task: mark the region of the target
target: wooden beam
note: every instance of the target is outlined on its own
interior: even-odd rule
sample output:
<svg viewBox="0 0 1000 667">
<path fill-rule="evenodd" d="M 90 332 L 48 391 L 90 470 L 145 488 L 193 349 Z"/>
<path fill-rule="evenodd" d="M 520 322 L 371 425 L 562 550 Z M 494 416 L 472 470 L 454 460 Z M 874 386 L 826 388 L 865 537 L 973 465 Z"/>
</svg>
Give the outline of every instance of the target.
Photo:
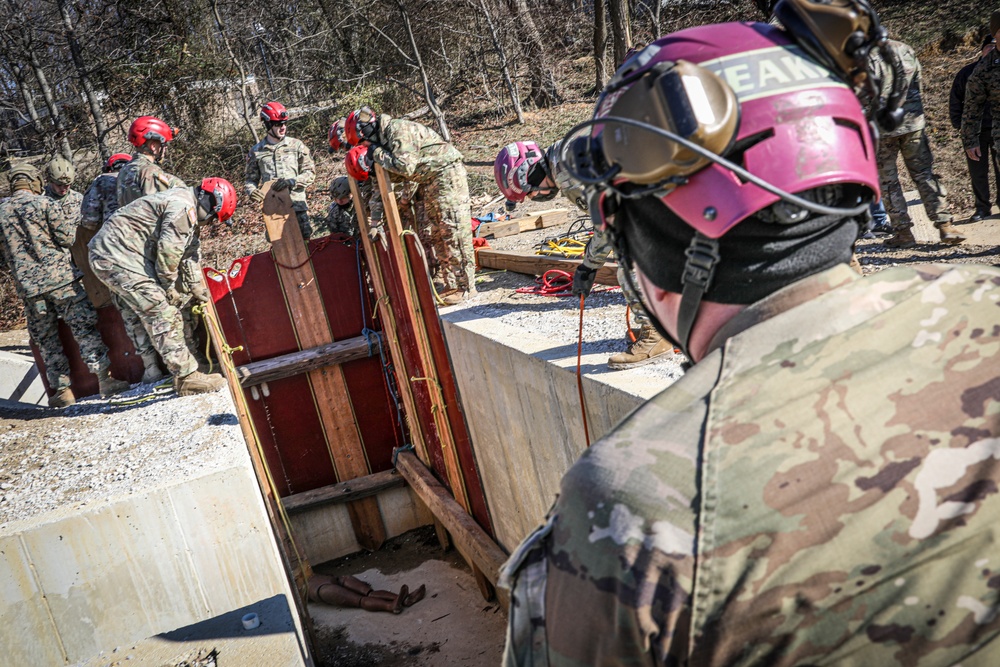
<svg viewBox="0 0 1000 667">
<path fill-rule="evenodd" d="M 240 385 L 244 388 L 287 377 L 298 375 L 315 369 L 365 358 L 379 353 L 380 345 L 378 338 L 373 338 L 372 347 L 364 336 L 338 341 L 317 347 L 277 356 L 269 359 L 253 362 L 237 367 L 236 371 Z"/>
<path fill-rule="evenodd" d="M 287 189 L 279 192 L 266 185 L 263 206 L 264 220 L 272 246 L 272 253 L 299 347 L 303 350 L 323 346 L 334 341 L 306 243 L 302 237 Z M 345 481 L 368 475 L 370 471 L 342 369 L 339 365 L 311 370 L 307 374 L 331 458 L 338 480 Z M 386 539 L 386 531 L 376 500 L 370 497 L 350 502 L 348 508 L 357 541 L 364 549 L 377 550 Z"/>
<path fill-rule="evenodd" d="M 523 232 L 545 228 L 563 224 L 568 221 L 570 213 L 569 209 L 561 208 L 534 212 L 528 215 L 516 219 L 511 222 L 518 222 L 520 231 Z"/>
<path fill-rule="evenodd" d="M 433 514 L 450 533 L 458 548 L 472 560 L 474 573 L 477 569 L 489 582 L 492 586 L 496 585 L 500 568 L 507 558 L 506 554 L 456 501 L 447 490 L 421 462 L 411 452 L 401 452 L 397 457 L 397 469 Z M 503 591 L 497 590 L 498 598 L 506 609 L 510 602 Z"/>
<path fill-rule="evenodd" d="M 283 506 L 289 514 L 299 513 L 320 506 L 330 504 L 339 504 L 376 495 L 382 491 L 406 485 L 405 480 L 396 470 L 389 470 L 361 477 L 351 480 L 288 496 L 282 499 Z"/>
<path fill-rule="evenodd" d="M 484 238 L 490 236 L 496 238 L 500 238 L 519 234 L 521 232 L 520 225 L 517 220 L 502 221 L 487 223 L 482 223 L 477 230 L 477 236 Z"/>
<path fill-rule="evenodd" d="M 529 275 L 540 276 L 550 269 L 561 269 L 572 274 L 581 262 L 581 260 L 495 250 L 484 248 L 477 251 L 477 258 L 480 265 L 485 268 L 501 269 Z M 599 284 L 611 286 L 618 286 L 617 272 L 618 266 L 616 262 L 607 262 L 598 270 L 595 282 Z"/>
</svg>

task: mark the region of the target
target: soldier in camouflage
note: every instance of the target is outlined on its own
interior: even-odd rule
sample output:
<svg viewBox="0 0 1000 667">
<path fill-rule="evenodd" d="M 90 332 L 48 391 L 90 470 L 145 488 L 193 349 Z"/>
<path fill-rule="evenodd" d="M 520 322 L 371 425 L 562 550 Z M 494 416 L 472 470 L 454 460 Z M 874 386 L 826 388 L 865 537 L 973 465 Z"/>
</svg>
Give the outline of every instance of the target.
<svg viewBox="0 0 1000 667">
<path fill-rule="evenodd" d="M 250 149 L 246 159 L 245 182 L 245 191 L 253 205 L 259 207 L 264 195 L 261 185 L 274 180 L 273 189 L 278 191 L 289 189 L 293 208 L 304 240 L 320 235 L 320 230 L 315 228 L 308 213 L 305 189 L 315 181 L 315 165 L 308 147 L 298 139 L 287 136 L 288 111 L 279 102 L 268 102 L 262 106 L 260 117 L 267 131 L 266 137 Z"/>
<path fill-rule="evenodd" d="M 132 158 L 126 153 L 118 153 L 111 156 L 106 163 L 101 174 L 94 180 L 83 196 L 81 204 L 81 226 L 94 231 L 100 228 L 103 224 L 118 208 L 117 191 L 117 180 L 119 172 Z"/>
<path fill-rule="evenodd" d="M 72 184 L 75 179 L 75 169 L 72 162 L 62 157 L 55 157 L 47 163 L 44 171 L 46 182 L 44 194 L 54 202 L 68 223 L 75 227 L 80 223 L 81 205 L 83 195 L 72 188 Z"/>
<path fill-rule="evenodd" d="M 97 315 L 79 280 L 81 273 L 72 265 L 69 250 L 76 236 L 76 220 L 64 215 L 62 209 L 54 200 L 40 194 L 40 179 L 36 170 L 28 164 L 10 170 L 12 197 L 0 206 L 0 239 L 4 257 L 12 271 L 17 292 L 24 303 L 29 334 L 37 346 L 45 366 L 50 390 L 49 405 L 55 407 L 72 406 L 76 398 L 70 386 L 70 366 L 58 334 L 58 320 L 62 319 L 69 327 L 80 349 L 80 354 L 89 369 L 98 376 L 101 395 L 105 397 L 127 389 L 129 384 L 110 377 L 110 363 L 105 346 L 97 329 Z M 62 173 L 57 168 L 56 175 L 61 180 Z"/>
<path fill-rule="evenodd" d="M 610 80 L 620 96 L 598 107 L 594 120 L 603 123 L 602 143 L 591 151 L 617 170 L 615 179 L 592 173 L 605 198 L 593 215 L 623 238 L 653 321 L 683 347 L 695 364 L 681 379 L 629 415 L 570 468 L 545 522 L 515 550 L 501 572 L 500 585 L 512 590 L 505 665 L 611 665 L 988 667 L 1000 660 L 1000 431 L 1000 397 L 998 393 L 1000 270 L 992 266 L 934 265 L 888 269 L 863 279 L 847 267 L 856 234 L 877 191 L 877 168 L 863 110 L 850 89 L 791 43 L 784 30 L 762 24 L 734 23 L 687 29 L 656 41 Z M 750 174 L 783 183 L 783 202 L 720 174 L 725 165 L 672 162 L 666 149 L 658 177 L 683 179 L 666 197 L 660 192 L 626 198 L 650 165 L 630 149 L 637 141 L 667 141 L 610 119 L 648 119 L 648 108 L 685 110 L 663 98 L 718 86 L 717 64 L 739 72 L 772 72 L 770 79 L 738 78 L 739 122 L 717 137 L 702 123 L 697 141 L 728 147 L 750 135 L 759 141 L 745 156 Z M 735 112 L 719 87 L 698 117 L 723 118 Z M 661 82 L 675 62 L 703 85 L 678 88 Z M 804 95 L 815 103 L 808 115 L 782 113 Z M 784 165 L 755 157 L 785 155 Z"/>
<path fill-rule="evenodd" d="M 966 239 L 952 225 L 952 216 L 946 200 L 947 191 L 933 170 L 933 158 L 926 133 L 922 97 L 921 66 L 912 48 L 905 43 L 889 40 L 901 60 L 906 80 L 906 94 L 902 104 L 903 118 L 898 128 L 883 131 L 878 145 L 878 160 L 883 201 L 893 228 L 893 235 L 884 241 L 885 246 L 896 248 L 909 248 L 917 245 L 912 230 L 913 223 L 907 209 L 906 200 L 899 180 L 897 157 L 901 155 L 904 163 L 919 192 L 926 213 L 939 232 L 941 243 L 957 245 Z M 882 80 L 891 81 L 893 76 L 892 69 L 876 50 L 870 56 L 872 68 Z"/>
<path fill-rule="evenodd" d="M 188 306 L 193 296 L 197 301 L 207 301 L 209 297 L 188 282 L 190 278 L 181 270 L 193 251 L 199 227 L 215 219 L 226 221 L 235 210 L 236 194 L 230 183 L 220 178 L 207 178 L 198 187 L 176 188 L 143 197 L 118 209 L 104 224 L 89 244 L 92 269 L 117 298 L 139 317 L 155 348 L 173 376 L 175 388 L 180 395 L 216 391 L 226 384 L 220 375 L 200 373 L 198 362 L 186 344 L 181 309 Z"/>
<path fill-rule="evenodd" d="M 347 177 L 342 176 L 336 178 L 330 183 L 329 190 L 332 201 L 324 224 L 326 234 L 339 233 L 354 237 L 359 234 L 357 218 L 354 208 L 353 198 Z"/>
<path fill-rule="evenodd" d="M 502 148 L 494 163 L 495 180 L 510 205 L 528 198 L 537 201 L 549 201 L 560 193 L 575 204 L 581 211 L 588 212 L 589 207 L 585 190 L 568 172 L 561 157 L 562 141 L 556 142 L 543 152 L 534 141 L 512 143 Z M 630 342 L 626 351 L 613 354 L 608 361 L 609 368 L 618 371 L 671 358 L 674 352 L 673 346 L 660 335 L 651 324 L 638 295 L 633 287 L 634 280 L 620 263 L 617 270 L 618 283 L 639 329 L 638 335 Z M 592 236 L 586 245 L 583 259 L 573 275 L 573 294 L 587 296 L 592 290 L 597 272 L 608 260 L 613 250 L 613 240 L 607 229 L 595 228 Z"/>
<path fill-rule="evenodd" d="M 475 293 L 475 261 L 472 243 L 470 202 L 467 176 L 460 152 L 434 131 L 418 123 L 393 118 L 386 114 L 377 115 L 370 109 L 366 107 L 351 113 L 346 120 L 345 135 L 351 144 L 369 144 L 368 160 L 385 168 L 394 182 L 403 182 L 403 189 L 397 195 L 403 208 L 412 207 L 417 233 L 427 251 L 433 284 L 446 305 L 454 304 Z M 380 202 L 372 201 L 372 220 L 377 224 Z"/>
<path fill-rule="evenodd" d="M 990 154 L 988 148 L 980 146 L 980 139 L 984 110 L 988 105 L 995 115 L 1000 109 L 1000 52 L 994 49 L 981 58 L 969 77 L 966 86 L 964 106 L 961 121 L 961 133 L 963 145 L 970 160 L 977 162 Z M 1000 123 L 995 118 L 992 124 L 992 135 L 994 154 L 1000 156 Z M 992 12 L 990 23 L 990 31 L 995 41 L 1000 33 L 1000 10 Z"/>
</svg>

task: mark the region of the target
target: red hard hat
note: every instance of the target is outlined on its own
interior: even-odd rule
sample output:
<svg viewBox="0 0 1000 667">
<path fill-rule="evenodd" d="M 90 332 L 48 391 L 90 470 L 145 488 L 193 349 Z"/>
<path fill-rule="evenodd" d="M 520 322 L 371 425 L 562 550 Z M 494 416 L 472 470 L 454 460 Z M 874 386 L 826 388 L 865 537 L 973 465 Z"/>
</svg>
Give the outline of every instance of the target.
<svg viewBox="0 0 1000 667">
<path fill-rule="evenodd" d="M 152 139 L 158 140 L 165 143 L 172 141 L 179 131 L 175 128 L 172 128 L 159 118 L 152 116 L 143 116 L 136 119 L 131 125 L 128 132 L 128 139 L 131 144 L 136 147 L 140 147 L 145 144 L 147 140 Z"/>
<path fill-rule="evenodd" d="M 124 153 L 115 153 L 105 163 L 104 171 L 107 172 L 113 171 L 121 167 L 118 163 L 123 162 L 127 163 L 132 160 L 131 155 Z"/>
<path fill-rule="evenodd" d="M 235 190 L 231 183 L 225 179 L 217 177 L 204 178 L 201 184 L 201 189 L 212 194 L 214 198 L 215 206 L 214 211 L 217 215 L 219 221 L 224 222 L 232 216 L 236 208 L 237 200 L 237 195 Z"/>
<path fill-rule="evenodd" d="M 345 161 L 346 169 L 349 175 L 357 181 L 366 181 L 369 177 L 369 169 L 366 163 L 366 158 L 368 150 L 368 146 L 355 146 L 348 151 Z"/>
<path fill-rule="evenodd" d="M 348 142 L 352 145 L 356 145 L 370 137 L 374 130 L 375 125 L 376 115 L 372 109 L 366 106 L 351 112 L 346 119 L 344 130 L 344 134 Z"/>
<path fill-rule="evenodd" d="M 287 121 L 289 117 L 287 110 L 281 103 L 272 101 L 264 104 L 261 109 L 260 114 L 261 120 L 265 122 L 280 122 Z"/>
<path fill-rule="evenodd" d="M 334 122 L 331 126 L 328 132 L 328 140 L 331 151 L 339 151 L 344 145 L 344 131 L 345 119 L 341 119 Z"/>
</svg>

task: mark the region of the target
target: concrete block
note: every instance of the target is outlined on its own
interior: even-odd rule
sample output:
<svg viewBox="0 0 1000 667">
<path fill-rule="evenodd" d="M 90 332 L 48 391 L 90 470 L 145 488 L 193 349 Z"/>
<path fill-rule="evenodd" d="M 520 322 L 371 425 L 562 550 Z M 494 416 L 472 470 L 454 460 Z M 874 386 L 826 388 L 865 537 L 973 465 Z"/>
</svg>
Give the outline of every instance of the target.
<svg viewBox="0 0 1000 667">
<path fill-rule="evenodd" d="M 47 397 L 43 383 L 37 367 L 32 357 L 0 350 L 0 399 L 36 405 L 47 405 Z"/>
</svg>

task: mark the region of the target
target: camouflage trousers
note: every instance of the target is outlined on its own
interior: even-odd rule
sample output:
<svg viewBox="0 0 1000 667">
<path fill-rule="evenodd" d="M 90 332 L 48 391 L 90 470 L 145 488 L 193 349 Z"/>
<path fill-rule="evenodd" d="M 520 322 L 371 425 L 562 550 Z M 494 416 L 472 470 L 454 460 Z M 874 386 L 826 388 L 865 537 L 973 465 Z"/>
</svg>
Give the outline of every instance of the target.
<svg viewBox="0 0 1000 667">
<path fill-rule="evenodd" d="M 617 271 L 617 279 L 626 302 L 636 323 L 641 327 L 651 324 L 642 302 L 640 296 L 633 287 L 638 288 L 638 282 L 633 272 L 630 274 L 620 262 Z M 613 250 L 613 243 L 611 235 L 601 230 L 596 230 L 585 248 L 583 264 L 589 268 L 597 269 L 603 266 L 608 260 Z"/>
<path fill-rule="evenodd" d="M 896 156 L 901 155 L 905 166 L 916 186 L 929 219 L 936 225 L 951 221 L 952 216 L 946 200 L 947 191 L 933 172 L 933 158 L 924 129 L 914 132 L 892 137 L 882 137 L 879 143 L 877 159 L 879 167 L 880 185 L 886 210 L 894 230 L 909 229 L 913 224 L 907 210 L 906 200 L 899 179 Z"/>
<path fill-rule="evenodd" d="M 466 291 L 474 288 L 475 259 L 472 242 L 470 198 L 466 171 L 461 161 L 447 167 L 432 180 L 420 187 L 424 211 L 414 210 L 417 232 L 427 252 L 433 282 L 439 291 L 461 290 Z"/>
<path fill-rule="evenodd" d="M 136 354 L 144 359 L 151 358 L 156 352 L 143 321 L 127 302 L 112 293 L 112 302 L 119 311 L 121 315 L 126 333 L 136 350 Z M 192 305 L 190 302 L 181 309 L 183 324 L 184 341 L 189 351 L 200 363 L 204 355 L 198 340 L 197 329 L 199 324 L 198 316 L 192 313 Z"/>
<path fill-rule="evenodd" d="M 97 314 L 80 282 L 74 282 L 46 293 L 24 299 L 28 331 L 31 338 L 37 345 L 44 364 L 50 388 L 55 392 L 70 386 L 70 365 L 58 335 L 58 320 L 62 319 L 69 327 L 79 347 L 81 357 L 91 372 L 100 373 L 110 367 L 107 349 L 97 329 Z"/>
<path fill-rule="evenodd" d="M 199 364 L 188 348 L 184 334 L 184 321 L 180 310 L 168 303 L 165 292 L 155 278 L 143 272 L 135 272 L 115 265 L 112 261 L 91 251 L 91 265 L 96 275 L 111 290 L 117 301 L 124 302 L 138 318 L 150 337 L 153 348 L 157 351 L 171 374 L 182 377 L 196 371 Z"/>
</svg>

